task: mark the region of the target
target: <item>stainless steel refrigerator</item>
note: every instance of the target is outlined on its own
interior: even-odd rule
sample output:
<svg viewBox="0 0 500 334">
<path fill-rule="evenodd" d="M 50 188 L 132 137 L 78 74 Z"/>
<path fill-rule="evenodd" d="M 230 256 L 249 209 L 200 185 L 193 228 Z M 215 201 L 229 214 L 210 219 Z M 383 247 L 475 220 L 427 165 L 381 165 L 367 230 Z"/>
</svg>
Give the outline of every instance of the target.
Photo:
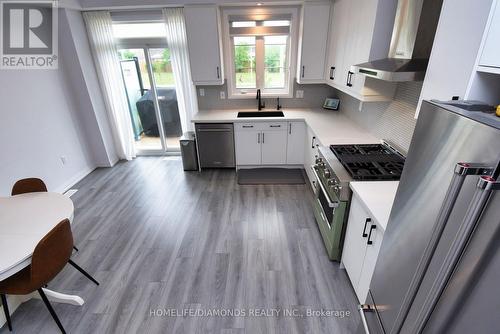
<svg viewBox="0 0 500 334">
<path fill-rule="evenodd" d="M 469 111 L 444 103 L 424 101 L 412 140 L 371 283 L 368 299 L 360 308 L 363 324 L 358 328 L 359 333 L 485 333 L 498 333 L 500 326 L 500 198 L 498 181 L 500 169 L 500 119 L 493 114 Z"/>
</svg>

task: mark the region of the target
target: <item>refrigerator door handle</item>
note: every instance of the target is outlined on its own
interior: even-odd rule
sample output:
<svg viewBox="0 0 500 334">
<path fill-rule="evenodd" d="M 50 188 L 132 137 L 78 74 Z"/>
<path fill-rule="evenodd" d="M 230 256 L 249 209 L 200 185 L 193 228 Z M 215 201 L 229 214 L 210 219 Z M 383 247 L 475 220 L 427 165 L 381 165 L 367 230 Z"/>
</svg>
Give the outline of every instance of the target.
<svg viewBox="0 0 500 334">
<path fill-rule="evenodd" d="M 359 310 L 363 326 L 366 334 L 370 334 L 369 328 L 365 317 L 365 311 L 368 312 L 374 312 L 374 310 L 372 306 L 367 304 L 360 304 L 362 305 L 358 305 L 358 310 Z"/>
<path fill-rule="evenodd" d="M 438 215 L 431 236 L 428 243 L 418 264 L 417 268 L 408 288 L 407 293 L 402 303 L 400 310 L 393 327 L 396 331 L 400 331 L 424 277 L 445 227 L 453 209 L 466 177 L 470 175 L 491 175 L 496 167 L 485 166 L 484 164 L 472 163 L 466 163 L 460 162 L 455 165 L 454 173 Z"/>
<path fill-rule="evenodd" d="M 475 192 L 460 226 L 454 239 L 447 253 L 440 270 L 437 275 L 431 287 L 415 323 L 415 329 L 414 333 L 422 333 L 428 320 L 430 317 L 460 259 L 474 229 L 489 199 L 492 192 L 500 190 L 500 182 L 489 176 L 481 176 L 476 186 Z"/>
</svg>

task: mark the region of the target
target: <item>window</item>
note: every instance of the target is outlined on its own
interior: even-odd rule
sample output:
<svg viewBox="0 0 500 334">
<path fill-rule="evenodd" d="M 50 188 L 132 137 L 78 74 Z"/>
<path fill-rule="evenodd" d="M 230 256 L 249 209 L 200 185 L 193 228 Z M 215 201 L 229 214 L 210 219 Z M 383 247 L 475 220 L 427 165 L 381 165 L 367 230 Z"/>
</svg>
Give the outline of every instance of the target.
<svg viewBox="0 0 500 334">
<path fill-rule="evenodd" d="M 256 37 L 239 37 L 237 36 L 233 38 L 234 50 L 234 54 L 235 84 L 237 89 L 241 89 L 256 88 L 256 61 L 255 57 L 256 43 Z"/>
<path fill-rule="evenodd" d="M 225 13 L 224 17 L 227 37 L 226 56 L 227 74 L 229 97 L 234 98 L 244 98 L 253 97 L 257 89 L 261 90 L 263 96 L 292 96 L 290 74 L 293 73 L 291 67 L 292 63 L 291 50 L 295 47 L 294 42 L 292 26 L 295 18 L 294 11 L 290 10 L 286 12 L 244 15 L 244 9 L 234 13 Z"/>
</svg>

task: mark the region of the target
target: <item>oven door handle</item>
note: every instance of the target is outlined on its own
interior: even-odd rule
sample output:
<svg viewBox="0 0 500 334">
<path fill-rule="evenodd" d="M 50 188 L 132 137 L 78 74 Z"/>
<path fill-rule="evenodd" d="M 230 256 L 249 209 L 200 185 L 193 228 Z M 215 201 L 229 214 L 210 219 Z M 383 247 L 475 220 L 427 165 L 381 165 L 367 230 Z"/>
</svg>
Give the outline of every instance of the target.
<svg viewBox="0 0 500 334">
<path fill-rule="evenodd" d="M 313 164 L 313 166 L 311 166 L 312 171 L 320 187 L 320 189 L 323 193 L 326 199 L 327 199 L 328 205 L 331 208 L 335 208 L 339 206 L 339 202 L 337 201 L 332 201 L 329 196 L 321 181 L 317 172 Z"/>
</svg>

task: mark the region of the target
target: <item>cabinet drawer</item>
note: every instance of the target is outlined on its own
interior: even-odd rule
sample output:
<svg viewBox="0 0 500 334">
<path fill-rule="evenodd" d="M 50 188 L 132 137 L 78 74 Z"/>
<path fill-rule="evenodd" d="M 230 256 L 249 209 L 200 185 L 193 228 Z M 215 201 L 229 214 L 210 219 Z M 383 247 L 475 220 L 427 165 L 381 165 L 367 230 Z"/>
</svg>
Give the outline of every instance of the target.
<svg viewBox="0 0 500 334">
<path fill-rule="evenodd" d="M 272 122 L 269 123 L 265 122 L 267 123 L 262 123 L 263 127 L 262 129 L 265 130 L 270 131 L 274 130 L 279 131 L 279 130 L 283 131 L 287 131 L 287 128 L 288 122 Z"/>
<path fill-rule="evenodd" d="M 234 126 L 235 130 L 238 131 L 251 131 L 260 130 L 262 129 L 259 123 L 253 122 L 251 123 L 235 123 Z"/>
<path fill-rule="evenodd" d="M 287 127 L 288 123 L 286 122 L 245 122 L 243 123 L 235 123 L 234 127 L 236 131 L 251 131 L 260 130 L 271 131 L 275 130 L 277 131 L 281 130 L 282 131 L 287 131 Z"/>
</svg>

